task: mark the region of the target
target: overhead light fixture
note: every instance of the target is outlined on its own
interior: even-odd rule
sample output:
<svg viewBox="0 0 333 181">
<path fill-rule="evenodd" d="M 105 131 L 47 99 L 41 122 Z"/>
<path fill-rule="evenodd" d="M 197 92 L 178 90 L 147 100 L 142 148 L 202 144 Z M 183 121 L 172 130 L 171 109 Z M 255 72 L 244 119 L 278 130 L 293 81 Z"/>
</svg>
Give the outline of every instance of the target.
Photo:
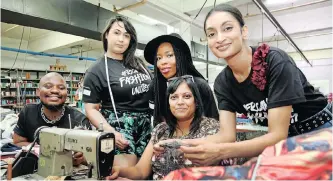
<svg viewBox="0 0 333 181">
<path fill-rule="evenodd" d="M 197 61 L 193 61 L 193 64 L 196 66 L 200 67 L 206 64 L 207 63 Z"/>
<path fill-rule="evenodd" d="M 173 33 L 178 33 L 179 29 L 178 31 L 175 27 L 168 25 L 168 24 L 155 19 L 149 17 L 142 14 L 138 14 L 139 17 L 143 18 L 145 23 L 152 25 L 163 25 L 167 27 L 167 30 L 168 34 Z"/>
<path fill-rule="evenodd" d="M 155 19 L 149 17 L 142 14 L 140 14 L 138 15 L 142 18 L 144 18 L 145 22 L 149 24 L 155 25 L 159 24 L 166 25 L 168 25 L 164 23 Z"/>
<path fill-rule="evenodd" d="M 274 5 L 285 4 L 291 1 L 289 0 L 266 0 L 265 3 L 267 5 Z"/>
</svg>

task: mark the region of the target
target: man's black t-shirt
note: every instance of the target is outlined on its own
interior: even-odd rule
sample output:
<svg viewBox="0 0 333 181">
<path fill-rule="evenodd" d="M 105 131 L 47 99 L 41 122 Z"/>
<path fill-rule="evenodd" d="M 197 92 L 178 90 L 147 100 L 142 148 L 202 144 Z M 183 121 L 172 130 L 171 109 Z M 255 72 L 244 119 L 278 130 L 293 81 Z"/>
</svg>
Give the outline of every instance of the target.
<svg viewBox="0 0 333 181">
<path fill-rule="evenodd" d="M 297 66 L 291 61 L 289 56 L 283 51 L 277 48 L 271 47 L 265 59 L 268 65 L 267 74 L 267 83 L 264 91 L 260 91 L 251 81 L 252 69 L 250 74 L 246 80 L 240 83 L 235 78 L 230 67 L 226 67 L 217 77 L 214 84 L 214 89 L 218 102 L 218 106 L 220 110 L 226 110 L 232 112 L 244 113 L 249 118 L 260 125 L 267 126 L 268 122 L 267 121 L 268 109 L 285 106 L 292 105 L 293 109 L 291 117 L 291 124 L 304 120 L 322 110 L 327 104 L 327 100 L 323 95 L 323 94 L 315 90 L 313 86 L 308 82 L 305 76 Z M 251 47 L 254 54 L 255 48 Z"/>
<path fill-rule="evenodd" d="M 108 59 L 108 70 L 110 83 L 112 92 L 117 110 L 127 111 L 142 112 L 149 110 L 148 101 L 149 103 L 149 97 L 148 93 L 149 89 L 149 85 L 151 82 L 151 78 L 149 74 L 145 74 L 133 69 L 126 68 L 121 61 L 109 58 Z M 86 73 L 84 80 L 83 101 L 87 103 L 102 103 L 102 108 L 106 108 L 112 110 L 112 104 L 110 95 L 108 85 L 105 69 L 105 63 L 103 58 L 89 68 Z"/>
<path fill-rule="evenodd" d="M 34 134 L 37 129 L 42 126 L 46 126 L 53 127 L 55 126 L 59 128 L 70 128 L 74 129 L 76 128 L 91 129 L 91 125 L 90 125 L 89 121 L 84 114 L 75 109 L 71 107 L 65 106 L 65 111 L 63 116 L 60 120 L 55 123 L 57 124 L 52 124 L 46 123 L 43 119 L 41 115 L 41 112 L 42 104 L 30 104 L 25 106 L 23 110 L 20 112 L 18 122 L 15 128 L 14 127 L 14 132 L 20 136 L 24 137 L 28 139 L 27 142 L 32 142 L 34 139 Z M 69 123 L 69 119 L 68 115 L 70 115 L 71 120 L 71 124 Z"/>
<path fill-rule="evenodd" d="M 200 96 L 202 100 L 204 112 L 204 116 L 209 118 L 213 118 L 219 120 L 219 115 L 218 111 L 214 97 L 213 92 L 209 85 L 208 85 L 207 81 L 199 77 L 193 77 L 194 81 L 197 86 L 200 93 Z M 154 86 L 153 83 L 150 86 L 150 94 L 151 94 L 149 102 L 149 107 L 153 110 L 155 106 L 155 100 L 154 102 L 155 96 L 155 95 L 153 91 Z M 163 114 L 165 118 L 165 110 Z"/>
</svg>

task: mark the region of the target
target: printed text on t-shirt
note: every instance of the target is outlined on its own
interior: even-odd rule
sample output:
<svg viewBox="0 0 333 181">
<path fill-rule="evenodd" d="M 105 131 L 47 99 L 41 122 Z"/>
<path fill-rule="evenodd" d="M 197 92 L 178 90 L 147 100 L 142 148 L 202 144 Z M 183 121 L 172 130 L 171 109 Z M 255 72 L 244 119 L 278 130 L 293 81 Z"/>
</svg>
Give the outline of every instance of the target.
<svg viewBox="0 0 333 181">
<path fill-rule="evenodd" d="M 252 120 L 256 122 L 254 123 L 258 123 L 259 121 L 263 122 L 263 121 L 267 120 L 268 115 L 267 104 L 267 97 L 266 100 L 262 100 L 259 102 L 251 102 L 243 105 L 243 106 L 247 112 L 247 117 Z M 298 113 L 296 113 L 293 111 L 292 110 L 291 119 L 291 123 L 297 122 L 298 120 Z"/>
<path fill-rule="evenodd" d="M 147 80 L 150 80 L 150 76 L 140 73 L 136 70 L 132 69 L 128 70 L 126 70 L 121 73 L 122 77 L 119 78 L 119 81 L 122 88 L 125 84 L 129 85 L 136 84 L 141 84 L 137 86 L 132 88 L 132 95 L 136 95 L 141 93 L 148 92 L 149 88 L 149 85 L 144 83 L 141 83 Z"/>
</svg>

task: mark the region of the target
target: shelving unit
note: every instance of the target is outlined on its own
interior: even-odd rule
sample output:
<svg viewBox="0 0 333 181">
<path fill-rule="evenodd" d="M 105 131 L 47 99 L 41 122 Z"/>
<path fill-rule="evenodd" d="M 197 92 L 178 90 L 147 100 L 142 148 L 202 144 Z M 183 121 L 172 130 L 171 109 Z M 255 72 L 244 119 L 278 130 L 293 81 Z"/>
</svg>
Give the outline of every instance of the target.
<svg viewBox="0 0 333 181">
<path fill-rule="evenodd" d="M 1 107 L 8 107 L 13 108 L 22 107 L 24 104 L 39 103 L 40 101 L 36 93 L 40 79 L 43 76 L 50 72 L 56 72 L 60 74 L 65 78 L 67 86 L 67 92 L 68 94 L 66 102 L 68 104 L 75 104 L 74 96 L 81 78 L 83 77 L 84 73 L 74 72 L 57 71 L 43 70 L 25 70 L 17 69 L 9 71 L 9 69 L 1 68 Z"/>
</svg>

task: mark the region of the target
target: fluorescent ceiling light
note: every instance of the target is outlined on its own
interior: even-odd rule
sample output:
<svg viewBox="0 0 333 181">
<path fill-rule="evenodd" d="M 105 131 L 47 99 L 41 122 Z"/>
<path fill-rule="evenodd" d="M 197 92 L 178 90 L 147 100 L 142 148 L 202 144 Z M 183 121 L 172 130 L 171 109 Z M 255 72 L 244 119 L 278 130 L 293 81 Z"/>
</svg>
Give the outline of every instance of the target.
<svg viewBox="0 0 333 181">
<path fill-rule="evenodd" d="M 196 66 L 202 66 L 206 64 L 207 63 L 197 61 L 193 61 L 193 64 Z"/>
<path fill-rule="evenodd" d="M 266 0 L 265 3 L 267 5 L 273 5 L 284 4 L 290 2 L 290 0 Z"/>
<path fill-rule="evenodd" d="M 143 22 L 149 23 L 147 24 L 158 25 L 156 24 L 168 25 L 164 23 L 155 19 L 149 17 L 141 14 L 139 14 L 140 17 L 146 20 Z"/>
</svg>

